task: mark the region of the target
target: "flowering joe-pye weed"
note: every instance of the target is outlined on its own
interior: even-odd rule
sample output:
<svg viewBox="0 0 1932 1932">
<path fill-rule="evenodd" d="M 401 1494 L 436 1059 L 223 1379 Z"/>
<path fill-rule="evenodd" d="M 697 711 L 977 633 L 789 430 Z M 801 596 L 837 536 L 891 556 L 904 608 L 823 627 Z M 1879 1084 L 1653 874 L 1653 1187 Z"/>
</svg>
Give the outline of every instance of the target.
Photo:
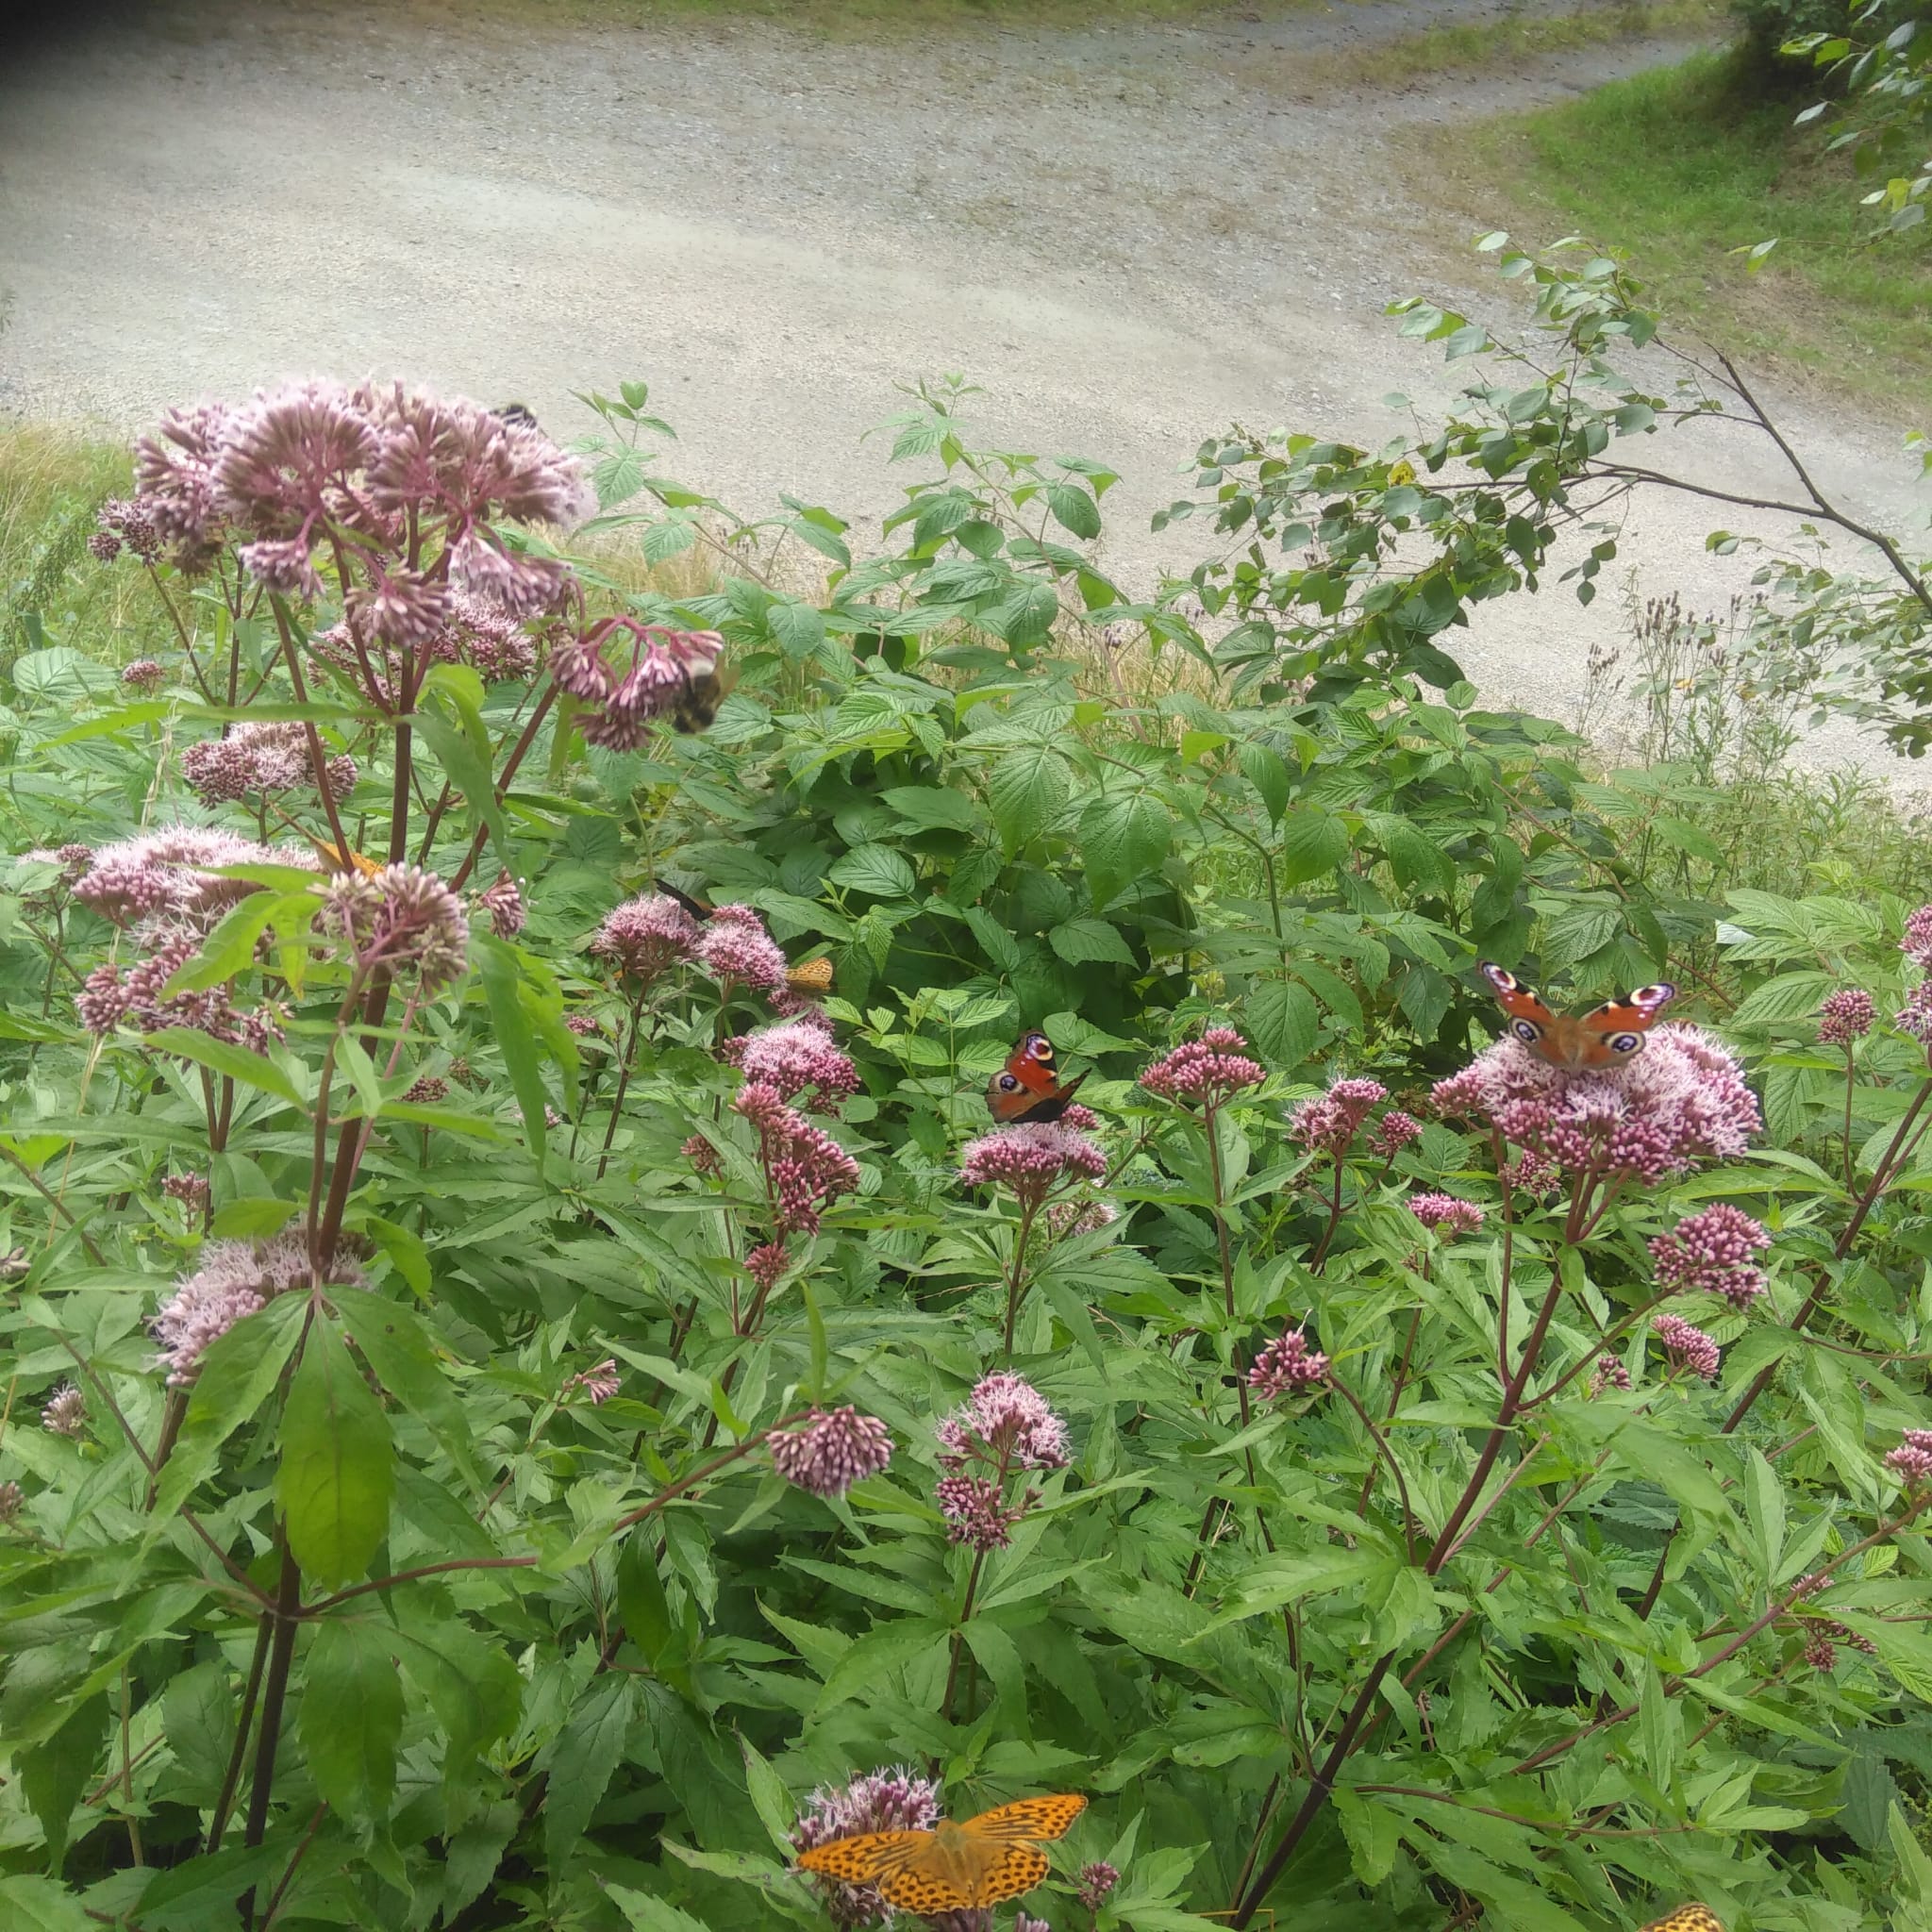
<svg viewBox="0 0 1932 1932">
<path fill-rule="evenodd" d="M 1588 956 L 1574 936 L 1603 911 L 1602 828 L 1564 804 L 1567 842 L 1507 833 L 1555 812 L 1551 741 L 1387 684 L 1248 705 L 1224 666 L 1142 708 L 1071 648 L 1109 592 L 1081 543 L 1111 473 L 960 455 L 951 392 L 924 404 L 948 479 L 912 490 L 903 555 L 855 562 L 841 519 L 810 505 L 756 525 L 648 473 L 646 392 L 593 398 L 608 436 L 579 456 L 514 413 L 382 385 L 307 384 L 174 412 L 144 441 L 92 555 L 140 578 L 167 641 L 22 721 L 0 933 L 0 1919 L 417 1932 L 924 1925 L 933 1932 L 1086 1932 L 1338 1917 L 1513 1924 L 1526 1900 L 1592 1932 L 1696 1895 L 1721 1914 L 1847 1924 L 1919 1802 L 1909 1706 L 1932 1689 L 1916 1527 L 1932 1499 L 1922 1266 L 1931 909 L 1753 902 L 1709 939 L 1728 951 L 1619 1064 L 1572 1068 L 1507 1035 L 1473 968 L 1482 947 L 1604 990 L 1664 932 L 1645 903 Z M 569 550 L 595 517 L 639 517 L 654 564 L 701 553 L 716 567 L 631 591 Z M 929 1853 L 918 1835 L 1060 1793 L 1065 1835 Z M 1060 1058 L 1050 1092 L 998 1086 L 1014 1042 L 1042 1032 Z M 1193 622 L 1166 593 L 1148 627 L 1170 639 Z M 806 555 L 833 575 L 819 603 L 797 593 Z M 887 1895 L 916 1855 L 918 1909 Z M 836 1874 L 794 1859 L 851 1840 Z"/>
</svg>

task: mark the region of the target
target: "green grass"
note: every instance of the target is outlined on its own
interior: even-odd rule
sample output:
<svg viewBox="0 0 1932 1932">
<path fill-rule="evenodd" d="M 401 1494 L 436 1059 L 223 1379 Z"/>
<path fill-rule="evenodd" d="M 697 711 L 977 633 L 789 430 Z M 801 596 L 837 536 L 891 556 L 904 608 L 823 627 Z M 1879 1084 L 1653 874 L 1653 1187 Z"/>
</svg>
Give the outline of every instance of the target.
<svg viewBox="0 0 1932 1932">
<path fill-rule="evenodd" d="M 1569 104 L 1424 138 L 1428 178 L 1485 227 L 1507 226 L 1526 245 L 1574 231 L 1626 250 L 1670 316 L 1713 336 L 1760 367 L 1772 366 L 1909 418 L 1921 411 L 1932 366 L 1932 248 L 1923 231 L 1880 243 L 1866 240 L 1873 224 L 1847 165 L 1824 155 L 1821 134 L 1790 125 L 1798 101 L 1753 90 L 1736 55 L 1709 54 L 1602 87 Z M 1776 236 L 1780 246 L 1754 275 L 1735 251 Z"/>
<path fill-rule="evenodd" d="M 132 467 L 125 448 L 32 425 L 0 425 L 0 668 L 39 641 L 71 642 L 116 663 L 140 655 L 142 642 L 158 629 L 158 617 L 138 569 L 126 562 L 102 564 L 87 554 L 86 542 L 96 527 L 95 512 L 102 500 L 129 490 Z"/>
<path fill-rule="evenodd" d="M 1535 59 L 1641 38 L 1690 37 L 1713 32 L 1725 17 L 1724 0 L 1601 0 L 1571 10 L 1518 13 L 1498 19 L 1441 25 L 1383 42 L 1295 59 L 1296 80 L 1323 87 L 1407 87 L 1444 73 L 1504 69 L 1512 61 Z"/>
</svg>

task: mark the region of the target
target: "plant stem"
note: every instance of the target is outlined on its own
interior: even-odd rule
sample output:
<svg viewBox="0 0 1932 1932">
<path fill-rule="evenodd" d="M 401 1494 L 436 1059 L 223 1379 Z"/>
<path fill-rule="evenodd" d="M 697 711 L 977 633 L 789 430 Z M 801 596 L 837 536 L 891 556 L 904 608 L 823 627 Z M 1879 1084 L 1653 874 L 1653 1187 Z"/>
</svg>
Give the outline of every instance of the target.
<svg viewBox="0 0 1932 1932">
<path fill-rule="evenodd" d="M 300 1615 L 301 1570 L 288 1548 L 284 1524 L 280 1587 L 272 1618 L 274 1628 L 263 1689 L 260 1730 L 256 1753 L 244 1841 L 247 1847 L 258 1846 L 265 1837 L 273 1793 L 275 1757 Z M 253 1927 L 254 1890 L 252 1886 L 242 1901 L 241 1914 L 244 1928 Z"/>
<path fill-rule="evenodd" d="M 238 1790 L 248 1740 L 275 1624 L 273 1615 L 264 1613 L 258 1621 L 257 1638 L 227 1768 L 212 1816 L 206 1849 L 208 1856 L 217 1852 Z"/>
</svg>

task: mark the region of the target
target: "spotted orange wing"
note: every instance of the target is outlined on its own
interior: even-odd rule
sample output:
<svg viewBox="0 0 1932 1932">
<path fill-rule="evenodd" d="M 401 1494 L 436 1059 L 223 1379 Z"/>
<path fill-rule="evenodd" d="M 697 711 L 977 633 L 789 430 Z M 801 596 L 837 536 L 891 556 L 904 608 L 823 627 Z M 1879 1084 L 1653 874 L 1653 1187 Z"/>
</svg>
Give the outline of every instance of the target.
<svg viewBox="0 0 1932 1932">
<path fill-rule="evenodd" d="M 929 1863 L 923 1854 L 904 1869 L 881 1876 L 873 1882 L 889 1904 L 924 1917 L 998 1905 L 1033 1890 L 1050 1874 L 1047 1857 L 1034 1845 L 1015 1843 L 1000 1847 L 987 1846 L 989 1861 L 975 1868 L 969 1890 Z"/>
<path fill-rule="evenodd" d="M 829 991 L 833 986 L 834 971 L 830 958 L 821 957 L 791 967 L 787 972 L 787 983 L 793 991 L 813 995 L 821 995 Z"/>
<path fill-rule="evenodd" d="M 972 1836 L 1003 1843 L 1026 1843 L 1056 1840 L 1065 1835 L 1087 1807 L 1088 1799 L 1080 1794 L 1054 1794 L 1020 1800 L 993 1808 L 962 1823 L 961 1828 Z"/>
<path fill-rule="evenodd" d="M 930 1851 L 936 1840 L 931 1831 L 907 1830 L 858 1835 L 835 1840 L 799 1854 L 797 1867 L 850 1884 L 874 1884 L 901 1871 Z"/>
<path fill-rule="evenodd" d="M 1663 1918 L 1642 1928 L 1642 1932 L 1726 1932 L 1724 1924 L 1709 1907 L 1699 1903 L 1690 1903 L 1677 1908 Z"/>
</svg>

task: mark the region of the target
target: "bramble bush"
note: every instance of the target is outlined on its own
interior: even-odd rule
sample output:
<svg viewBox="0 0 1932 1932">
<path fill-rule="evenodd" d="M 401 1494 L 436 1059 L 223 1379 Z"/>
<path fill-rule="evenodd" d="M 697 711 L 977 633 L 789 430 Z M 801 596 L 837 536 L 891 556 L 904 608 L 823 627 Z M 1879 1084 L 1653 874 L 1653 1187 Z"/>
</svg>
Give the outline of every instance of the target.
<svg viewBox="0 0 1932 1932">
<path fill-rule="evenodd" d="M 118 670 L 59 640 L 14 663 L 3 919 L 0 1898 L 9 1925 L 694 1932 L 882 1924 L 876 1891 L 791 1868 L 800 1848 L 1055 1791 L 1091 1799 L 1035 1892 L 931 1919 L 942 1931 L 1491 1924 L 1543 1932 L 1623 1924 L 1691 1896 L 1772 1932 L 1932 1924 L 1921 1807 L 1932 1753 L 1926 1401 L 1932 915 L 1891 897 L 1657 891 L 1628 862 L 1628 821 L 1670 797 L 1585 777 L 1576 740 L 1546 721 L 1481 711 L 1442 642 L 1472 603 L 1530 583 L 1606 443 L 1653 424 L 1600 360 L 1635 311 L 1612 264 L 1541 285 L 1547 321 L 1591 367 L 1399 453 L 1220 440 L 1170 517 L 1225 540 L 1193 575 L 1137 602 L 1098 567 L 1105 467 L 974 447 L 955 383 L 918 392 L 893 453 L 925 468 L 871 558 L 816 505 L 750 523 L 661 475 L 643 387 L 607 399 L 583 461 L 530 425 L 403 390 L 306 388 L 168 416 L 93 545 L 147 579 L 174 642 Z M 1562 1068 L 1511 1035 L 1476 988 L 1479 957 L 1591 993 L 1660 973 L 1674 954 L 1697 974 L 1626 1065 Z M 1086 1080 L 1059 1120 L 991 1126 L 978 1092 L 1033 1025 Z M 622 527 L 656 565 L 708 557 L 683 591 L 622 589 L 590 539 Z"/>
</svg>

